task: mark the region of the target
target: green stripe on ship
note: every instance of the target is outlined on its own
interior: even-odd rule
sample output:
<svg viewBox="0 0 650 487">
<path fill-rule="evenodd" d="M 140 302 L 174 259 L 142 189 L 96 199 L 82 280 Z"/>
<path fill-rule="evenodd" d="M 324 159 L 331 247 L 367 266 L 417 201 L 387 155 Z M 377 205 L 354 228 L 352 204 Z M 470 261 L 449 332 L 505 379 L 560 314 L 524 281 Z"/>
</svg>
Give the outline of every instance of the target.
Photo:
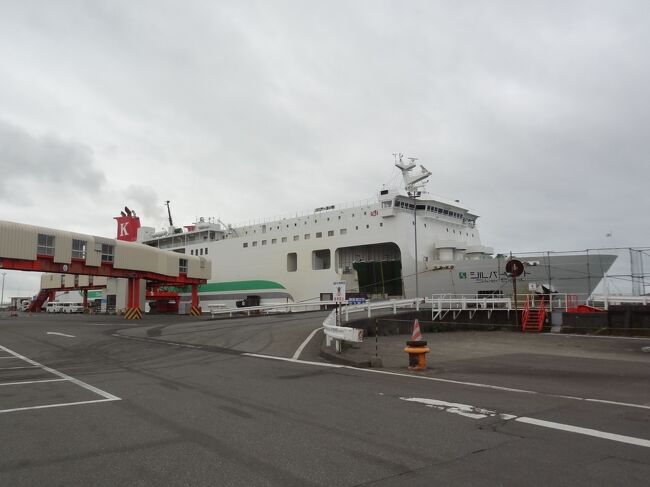
<svg viewBox="0 0 650 487">
<path fill-rule="evenodd" d="M 235 281 L 223 282 L 209 283 L 199 286 L 199 292 L 222 292 L 245 291 L 255 290 L 276 289 L 285 289 L 285 287 L 276 282 L 265 280 L 251 280 L 247 281 Z"/>
<path fill-rule="evenodd" d="M 263 280 L 251 280 L 247 281 L 234 281 L 210 283 L 199 285 L 198 293 L 216 293 L 242 291 L 262 290 L 281 289 L 285 289 L 285 287 L 278 283 L 273 281 Z M 183 287 L 163 286 L 164 289 L 181 293 L 187 293 L 191 292 L 191 287 L 187 286 Z"/>
</svg>

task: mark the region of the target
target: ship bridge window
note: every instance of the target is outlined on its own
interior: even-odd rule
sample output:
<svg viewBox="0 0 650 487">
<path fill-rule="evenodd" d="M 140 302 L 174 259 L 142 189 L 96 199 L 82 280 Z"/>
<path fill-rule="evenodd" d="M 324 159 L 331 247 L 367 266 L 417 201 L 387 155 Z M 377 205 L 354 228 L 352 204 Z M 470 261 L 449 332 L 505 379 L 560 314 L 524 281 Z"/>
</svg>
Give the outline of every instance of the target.
<svg viewBox="0 0 650 487">
<path fill-rule="evenodd" d="M 252 246 L 255 247 L 256 247 L 258 242 L 257 241 L 253 241 L 255 242 L 252 242 Z"/>
<path fill-rule="evenodd" d="M 328 233 L 328 237 L 334 236 L 334 232 L 333 230 L 329 230 Z"/>
<path fill-rule="evenodd" d="M 247 248 L 248 247 L 248 243 L 246 242 L 244 243 L 243 244 L 243 248 Z"/>
<path fill-rule="evenodd" d="M 298 241 L 299 239 L 299 235 L 294 235 L 293 237 L 293 241 Z"/>
<path fill-rule="evenodd" d="M 261 245 L 265 246 L 266 244 L 267 246 L 267 240 L 262 240 L 261 243 Z"/>
<path fill-rule="evenodd" d="M 42 255 L 54 256 L 54 247 L 55 237 L 51 235 L 42 234 L 38 234 L 37 249 L 37 254 Z"/>
<path fill-rule="evenodd" d="M 343 228 L 344 229 L 340 229 L 340 235 L 344 235 L 347 234 L 347 229 Z"/>
<path fill-rule="evenodd" d="M 387 208 L 392 206 L 392 201 L 383 201 L 382 204 L 382 208 Z"/>
<path fill-rule="evenodd" d="M 277 239 L 275 238 L 274 237 L 271 241 L 271 244 L 275 244 L 277 243 Z"/>
<path fill-rule="evenodd" d="M 287 241 L 287 237 L 282 237 L 282 243 L 286 243 Z"/>
<path fill-rule="evenodd" d="M 287 256 L 287 271 L 290 272 L 296 272 L 297 270 L 297 254 L 295 253 L 288 253 Z"/>
<path fill-rule="evenodd" d="M 208 248 L 205 248 L 205 255 L 208 255 Z"/>
<path fill-rule="evenodd" d="M 331 266 L 331 254 L 330 249 L 324 249 L 320 250 L 316 250 L 312 252 L 312 270 L 320 270 L 329 269 Z"/>
<path fill-rule="evenodd" d="M 104 262 L 113 262 L 114 258 L 114 247 L 113 245 L 105 244 L 101 244 L 101 261 Z"/>
<path fill-rule="evenodd" d="M 183 274 L 187 274 L 188 268 L 188 260 L 186 259 L 179 259 L 179 273 Z"/>
<path fill-rule="evenodd" d="M 87 242 L 83 240 L 72 239 L 72 258 L 81 259 L 86 259 L 86 250 Z"/>
<path fill-rule="evenodd" d="M 322 238 L 322 232 L 317 232 L 316 234 L 316 238 Z"/>
<path fill-rule="evenodd" d="M 304 238 L 305 240 L 310 239 L 310 234 L 304 234 Z"/>
<path fill-rule="evenodd" d="M 203 255 L 203 249 L 199 249 L 199 255 Z"/>
</svg>

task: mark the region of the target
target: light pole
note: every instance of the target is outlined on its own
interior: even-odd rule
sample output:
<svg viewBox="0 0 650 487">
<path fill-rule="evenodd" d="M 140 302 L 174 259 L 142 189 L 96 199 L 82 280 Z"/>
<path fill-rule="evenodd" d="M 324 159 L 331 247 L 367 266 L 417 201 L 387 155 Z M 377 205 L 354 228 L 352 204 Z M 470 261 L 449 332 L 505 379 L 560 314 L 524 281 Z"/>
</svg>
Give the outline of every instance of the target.
<svg viewBox="0 0 650 487">
<path fill-rule="evenodd" d="M 418 259 L 418 255 L 417 232 L 417 198 L 418 194 L 416 190 L 409 194 L 413 197 L 414 205 L 413 213 L 414 217 L 414 246 L 415 268 L 415 278 L 416 298 L 420 297 L 419 296 L 419 282 Z"/>
<path fill-rule="evenodd" d="M 2 290 L 0 294 L 0 307 L 3 307 L 4 305 L 4 288 L 6 272 L 2 272 Z"/>
</svg>

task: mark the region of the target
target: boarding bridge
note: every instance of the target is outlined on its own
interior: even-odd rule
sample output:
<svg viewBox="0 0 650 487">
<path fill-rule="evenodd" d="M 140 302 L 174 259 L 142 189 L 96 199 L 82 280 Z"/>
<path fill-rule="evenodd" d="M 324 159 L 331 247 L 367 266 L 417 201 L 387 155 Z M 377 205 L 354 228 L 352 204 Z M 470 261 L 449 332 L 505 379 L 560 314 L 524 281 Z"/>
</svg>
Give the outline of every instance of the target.
<svg viewBox="0 0 650 487">
<path fill-rule="evenodd" d="M 192 291 L 192 314 L 200 314 L 198 294 L 198 286 L 207 282 L 211 275 L 211 262 L 203 257 L 162 250 L 137 243 L 0 220 L 0 269 L 92 276 L 128 279 L 126 318 L 131 319 L 141 318 L 140 297 L 141 280 L 152 281 L 161 285 L 182 286 L 190 286 Z"/>
</svg>

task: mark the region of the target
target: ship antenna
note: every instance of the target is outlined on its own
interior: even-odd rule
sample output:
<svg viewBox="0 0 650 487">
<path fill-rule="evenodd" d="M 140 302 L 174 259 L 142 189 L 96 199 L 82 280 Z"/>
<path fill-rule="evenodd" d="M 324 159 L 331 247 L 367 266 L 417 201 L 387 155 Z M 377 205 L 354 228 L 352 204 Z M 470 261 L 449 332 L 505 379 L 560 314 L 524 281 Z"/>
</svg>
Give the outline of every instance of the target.
<svg viewBox="0 0 650 487">
<path fill-rule="evenodd" d="M 168 216 L 170 227 L 173 227 L 173 223 L 170 208 L 170 201 L 168 200 L 166 200 L 165 204 L 167 208 L 168 212 Z"/>
<path fill-rule="evenodd" d="M 433 174 L 423 166 L 420 165 L 421 170 L 420 174 L 411 174 L 411 172 L 416 166 L 415 162 L 419 158 L 409 157 L 409 164 L 403 163 L 402 154 L 399 154 L 399 163 L 395 162 L 395 166 L 401 170 L 404 182 L 404 188 L 409 195 L 414 197 L 418 196 L 422 193 L 422 189 L 427 182 L 426 179 Z"/>
</svg>

